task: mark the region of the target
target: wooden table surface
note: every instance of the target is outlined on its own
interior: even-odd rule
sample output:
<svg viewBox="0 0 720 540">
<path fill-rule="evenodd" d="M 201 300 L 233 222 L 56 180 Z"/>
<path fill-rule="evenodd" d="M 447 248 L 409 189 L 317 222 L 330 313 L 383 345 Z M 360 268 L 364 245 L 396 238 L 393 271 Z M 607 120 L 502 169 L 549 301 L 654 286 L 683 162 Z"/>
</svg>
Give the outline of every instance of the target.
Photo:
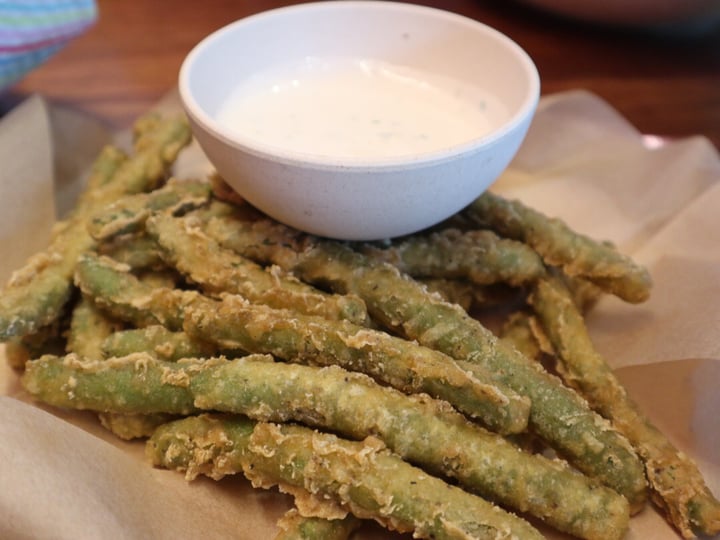
<svg viewBox="0 0 720 540">
<path fill-rule="evenodd" d="M 720 149 L 720 32 L 693 37 L 661 36 L 594 26 L 547 15 L 505 0 L 450 0 L 420 3 L 436 6 L 475 18 L 504 32 L 521 45 L 535 61 L 541 77 L 543 94 L 578 88 L 590 90 L 605 99 L 644 133 L 675 137 L 704 134 Z M 198 0 L 98 0 L 100 17 L 92 29 L 72 43 L 0 98 L 0 112 L 6 111 L 30 94 L 38 92 L 52 100 L 93 114 L 118 127 L 126 126 L 176 84 L 177 74 L 184 56 L 204 36 L 229 22 L 256 12 L 292 3 L 282 1 Z"/>
</svg>

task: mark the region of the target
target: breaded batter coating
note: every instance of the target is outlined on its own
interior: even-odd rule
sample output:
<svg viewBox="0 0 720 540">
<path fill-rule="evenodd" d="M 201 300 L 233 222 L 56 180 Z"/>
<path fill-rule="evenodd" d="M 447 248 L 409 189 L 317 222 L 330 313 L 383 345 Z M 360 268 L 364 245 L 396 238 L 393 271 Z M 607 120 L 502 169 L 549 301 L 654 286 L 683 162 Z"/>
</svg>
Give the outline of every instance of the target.
<svg viewBox="0 0 720 540">
<path fill-rule="evenodd" d="M 470 416 L 476 417 L 495 430 L 504 433 L 515 433 L 526 429 L 530 401 L 503 385 L 478 380 L 476 370 L 471 374 L 445 355 L 378 331 L 373 331 L 346 321 L 336 321 L 250 304 L 241 298 L 228 296 L 221 304 L 192 291 L 153 287 L 141 282 L 126 269 L 109 259 L 88 254 L 80 258 L 76 273 L 76 280 L 81 289 L 98 304 L 121 320 L 129 321 L 140 327 L 162 325 L 176 331 L 185 327 L 201 353 L 201 342 L 215 342 L 220 350 L 270 353 L 292 361 L 342 365 L 350 369 L 367 373 L 386 383 L 406 391 L 423 391 L 448 401 Z M 193 346 L 186 337 L 153 344 L 152 334 L 135 332 L 123 335 L 126 343 L 128 339 L 141 339 L 155 351 L 169 349 L 175 354 L 177 345 Z"/>
<path fill-rule="evenodd" d="M 572 295 L 559 277 L 549 277 L 538 282 L 532 296 L 532 304 L 559 358 L 557 368 L 568 384 L 575 388 L 631 442 L 643 460 L 653 499 L 668 516 L 670 520 L 685 538 L 693 538 L 696 531 L 709 536 L 720 533 L 720 503 L 710 491 L 696 465 L 684 454 L 675 448 L 667 438 L 639 409 L 628 395 L 601 354 L 594 348 L 581 313 L 574 303 Z"/>
<path fill-rule="evenodd" d="M 104 358 L 102 343 L 109 336 L 120 329 L 120 324 L 106 315 L 94 304 L 93 300 L 85 295 L 82 296 L 74 307 L 71 315 L 70 326 L 68 333 L 67 352 L 75 353 L 86 358 L 100 359 Z"/>
<path fill-rule="evenodd" d="M 498 435 L 489 432 L 470 422 L 446 404 L 421 394 L 409 396 L 378 384 L 365 375 L 349 372 L 336 366 L 321 368 L 275 362 L 268 356 L 254 355 L 230 361 L 221 358 L 205 360 L 181 360 L 175 363 L 159 361 L 146 353 L 93 363 L 72 355 L 62 358 L 46 356 L 29 364 L 22 379 L 24 388 L 38 399 L 55 406 L 111 412 L 189 414 L 195 409 L 243 414 L 260 421 L 294 421 L 335 432 L 352 439 L 361 440 L 370 435 L 377 436 L 392 450 L 408 462 L 421 465 L 430 472 L 455 478 L 465 488 L 513 509 L 536 516 L 558 529 L 583 538 L 605 540 L 622 538 L 629 521 L 628 503 L 625 498 L 558 461 L 522 451 Z"/>
<path fill-rule="evenodd" d="M 146 352 L 153 355 L 159 359 L 170 361 L 175 361 L 185 358 L 199 358 L 216 356 L 218 352 L 218 347 L 210 342 L 189 336 L 186 332 L 178 331 L 171 331 L 161 325 L 154 325 L 143 328 L 131 329 L 114 332 L 106 337 L 101 344 L 101 349 L 104 357 L 119 357 L 141 352 Z"/>
<path fill-rule="evenodd" d="M 516 200 L 508 200 L 490 192 L 485 192 L 462 212 L 480 227 L 489 227 L 504 236 L 525 242 L 542 256 L 548 265 L 561 267 L 566 274 L 572 277 L 583 277 L 591 281 L 604 290 L 632 303 L 644 302 L 649 296 L 652 282 L 648 271 L 606 243 L 599 242 L 573 231 L 562 220 L 550 218 Z"/>
<path fill-rule="evenodd" d="M 443 301 L 420 284 L 388 263 L 373 260 L 341 243 L 308 238 L 287 227 L 267 221 L 247 222 L 227 214 L 211 218 L 207 228 L 221 243 L 248 257 L 281 265 L 303 280 L 344 294 L 353 293 L 364 300 L 372 317 L 385 327 L 458 360 L 476 364 L 491 380 L 505 385 L 531 400 L 529 423 L 531 429 L 574 466 L 624 495 L 635 512 L 643 507 L 647 498 L 647 486 L 642 463 L 629 442 L 598 414 L 591 410 L 584 400 L 537 364 L 499 340 L 486 328 L 458 306 Z"/>
<path fill-rule="evenodd" d="M 533 281 L 545 274 L 545 268 L 542 260 L 536 252 L 521 242 L 500 237 L 490 230 L 479 230 L 461 231 L 457 229 L 445 229 L 425 235 L 416 235 L 392 242 L 388 247 L 368 244 L 358 246 L 359 250 L 371 258 L 391 263 L 402 272 L 415 277 L 464 278 L 479 285 L 488 285 L 498 283 L 506 283 L 513 286 L 519 286 Z"/>
<path fill-rule="evenodd" d="M 87 231 L 87 222 L 91 213 L 124 195 L 154 189 L 162 181 L 178 153 L 191 140 L 189 127 L 185 118 L 160 119 L 153 115 L 141 119 L 136 122 L 135 154 L 129 158 L 116 149 L 109 147 L 104 150 L 95 162 L 89 189 L 83 194 L 77 207 L 68 220 L 58 226 L 50 245 L 46 250 L 32 257 L 26 266 L 14 274 L 0 296 L 0 340 L 32 333 L 54 321 L 70 298 L 72 290 L 72 278 L 76 261 L 80 255 L 93 247 L 94 241 Z"/>
<path fill-rule="evenodd" d="M 442 540 L 463 540 L 541 539 L 542 535 L 525 521 L 496 507 L 482 499 L 427 474 L 400 459 L 372 437 L 359 442 L 343 440 L 333 435 L 310 430 L 305 427 L 252 422 L 240 417 L 225 418 L 202 416 L 187 418 L 160 428 L 148 442 L 146 453 L 155 465 L 185 471 L 188 479 L 202 473 L 216 478 L 241 472 L 257 487 L 269 488 L 275 486 L 290 493 L 309 492 L 311 496 L 341 505 L 358 517 L 375 520 L 392 530 L 412 532 L 415 537 Z"/>
<path fill-rule="evenodd" d="M 646 485 L 642 463 L 628 442 L 601 417 L 589 408 L 586 402 L 540 366 L 501 341 L 478 321 L 456 306 L 442 301 L 431 295 L 419 284 L 390 265 L 377 263 L 337 243 L 321 242 L 298 255 L 299 261 L 293 270 L 308 282 L 319 282 L 341 292 L 352 292 L 364 299 L 371 314 L 377 320 L 428 347 L 437 349 L 454 358 L 479 365 L 497 381 L 530 398 L 531 406 L 529 421 L 530 428 L 577 468 L 625 495 L 634 510 L 640 510 L 646 499 Z"/>
<path fill-rule="evenodd" d="M 145 221 L 154 213 L 161 212 L 176 215 L 210 202 L 211 186 L 207 181 L 170 179 L 164 186 L 150 192 L 125 196 L 92 215 L 88 223 L 88 230 L 93 238 L 97 240 L 109 240 L 119 235 L 143 231 Z"/>
<path fill-rule="evenodd" d="M 369 320 L 364 302 L 355 295 L 345 295 L 329 294 L 300 281 L 276 267 L 264 268 L 255 263 L 220 246 L 199 227 L 200 223 L 192 219 L 175 219 L 166 215 L 156 215 L 147 221 L 147 231 L 157 242 L 166 261 L 210 294 L 223 292 L 239 294 L 254 303 L 265 304 L 275 308 L 290 309 L 303 314 L 319 316 L 334 320 L 345 319 L 361 325 L 369 325 Z"/>
<path fill-rule="evenodd" d="M 448 402 L 462 412 L 480 421 L 494 431 L 502 433 L 516 433 L 526 430 L 530 401 L 504 386 L 484 384 L 444 354 L 383 332 L 364 328 L 345 321 L 333 321 L 251 304 L 236 296 L 227 295 L 219 305 L 199 306 L 188 311 L 184 328 L 190 336 L 215 343 L 225 350 L 242 350 L 253 353 L 267 353 L 287 361 L 323 365 L 339 365 L 351 371 L 366 373 L 375 379 L 407 393 L 425 393 Z"/>
<path fill-rule="evenodd" d="M 343 518 L 329 519 L 321 517 L 305 517 L 297 509 L 293 508 L 281 517 L 278 522 L 279 532 L 273 540 L 349 540 L 353 532 L 361 525 L 362 521 L 349 514 Z"/>
<path fill-rule="evenodd" d="M 196 291 L 171 288 L 158 287 L 145 283 L 129 272 L 130 268 L 104 256 L 99 256 L 93 253 L 86 253 L 78 259 L 75 274 L 75 282 L 84 294 L 88 295 L 99 306 L 118 319 L 142 327 L 161 324 L 171 330 L 182 330 L 185 307 L 198 302 L 212 302 Z"/>
</svg>

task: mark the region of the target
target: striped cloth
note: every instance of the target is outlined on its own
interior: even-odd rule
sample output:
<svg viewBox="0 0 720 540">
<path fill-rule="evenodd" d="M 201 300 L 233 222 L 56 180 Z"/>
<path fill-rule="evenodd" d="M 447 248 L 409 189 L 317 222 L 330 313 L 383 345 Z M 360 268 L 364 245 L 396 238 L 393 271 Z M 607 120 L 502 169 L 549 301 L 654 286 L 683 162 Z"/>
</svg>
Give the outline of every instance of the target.
<svg viewBox="0 0 720 540">
<path fill-rule="evenodd" d="M 67 41 L 81 33 L 93 23 L 97 16 L 97 9 L 94 0 L 0 0 L 0 91 L 18 80 L 28 72 L 42 63 L 64 46 Z"/>
</svg>

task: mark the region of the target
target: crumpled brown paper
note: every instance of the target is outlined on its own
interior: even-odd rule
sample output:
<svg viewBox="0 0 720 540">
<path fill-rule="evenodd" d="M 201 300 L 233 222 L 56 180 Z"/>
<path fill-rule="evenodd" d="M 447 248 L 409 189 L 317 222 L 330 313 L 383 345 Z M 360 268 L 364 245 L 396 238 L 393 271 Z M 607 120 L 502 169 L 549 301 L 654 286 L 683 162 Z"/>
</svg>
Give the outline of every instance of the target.
<svg viewBox="0 0 720 540">
<path fill-rule="evenodd" d="M 520 153 L 493 189 L 563 219 L 580 232 L 611 241 L 649 267 L 655 283 L 650 301 L 635 307 L 611 298 L 603 299 L 589 317 L 593 339 L 642 408 L 673 442 L 697 461 L 713 493 L 720 496 L 720 333 L 720 159 L 717 150 L 703 137 L 666 141 L 641 135 L 604 101 L 580 91 L 544 97 Z M 143 443 L 123 443 L 103 430 L 91 414 L 60 411 L 28 403 L 14 373 L 0 357 L 0 539 L 45 538 L 72 539 L 97 538 L 230 538 L 249 539 L 274 538 L 276 520 L 292 501 L 278 493 L 253 490 L 241 477 L 216 482 L 204 479 L 187 484 L 179 473 L 152 469 L 143 456 Z M 0 213 L 3 255 L 0 259 L 0 279 L 4 280 L 31 254 L 46 243 L 55 215 L 63 215 L 82 183 L 83 173 L 101 145 L 112 138 L 125 141 L 128 134 L 112 134 L 96 121 L 33 98 L 0 121 Z M 677 535 L 650 506 L 632 521 L 628 539 L 675 539 Z M 211 169 L 196 145 L 180 157 L 175 170 L 179 177 L 202 177 Z M 360 538 L 398 538 L 372 526 L 363 531 Z M 172 94 L 161 105 L 162 111 L 178 109 L 177 96 Z M 549 538 L 563 537 L 548 531 Z"/>
</svg>

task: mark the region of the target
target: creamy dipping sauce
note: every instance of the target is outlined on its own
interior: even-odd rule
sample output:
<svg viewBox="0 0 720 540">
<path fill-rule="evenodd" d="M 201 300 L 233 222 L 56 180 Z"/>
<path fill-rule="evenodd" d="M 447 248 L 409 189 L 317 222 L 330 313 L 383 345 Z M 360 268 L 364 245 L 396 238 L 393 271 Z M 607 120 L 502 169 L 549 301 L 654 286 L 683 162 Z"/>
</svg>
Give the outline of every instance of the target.
<svg viewBox="0 0 720 540">
<path fill-rule="evenodd" d="M 219 109 L 216 118 L 221 124 L 261 144 L 290 152 L 335 158 L 370 159 L 404 157 L 438 151 L 481 137 L 507 118 L 507 112 L 497 98 L 461 81 L 406 67 L 368 59 L 310 57 L 291 65 L 276 67 L 257 74 L 245 81 L 232 92 Z"/>
</svg>

